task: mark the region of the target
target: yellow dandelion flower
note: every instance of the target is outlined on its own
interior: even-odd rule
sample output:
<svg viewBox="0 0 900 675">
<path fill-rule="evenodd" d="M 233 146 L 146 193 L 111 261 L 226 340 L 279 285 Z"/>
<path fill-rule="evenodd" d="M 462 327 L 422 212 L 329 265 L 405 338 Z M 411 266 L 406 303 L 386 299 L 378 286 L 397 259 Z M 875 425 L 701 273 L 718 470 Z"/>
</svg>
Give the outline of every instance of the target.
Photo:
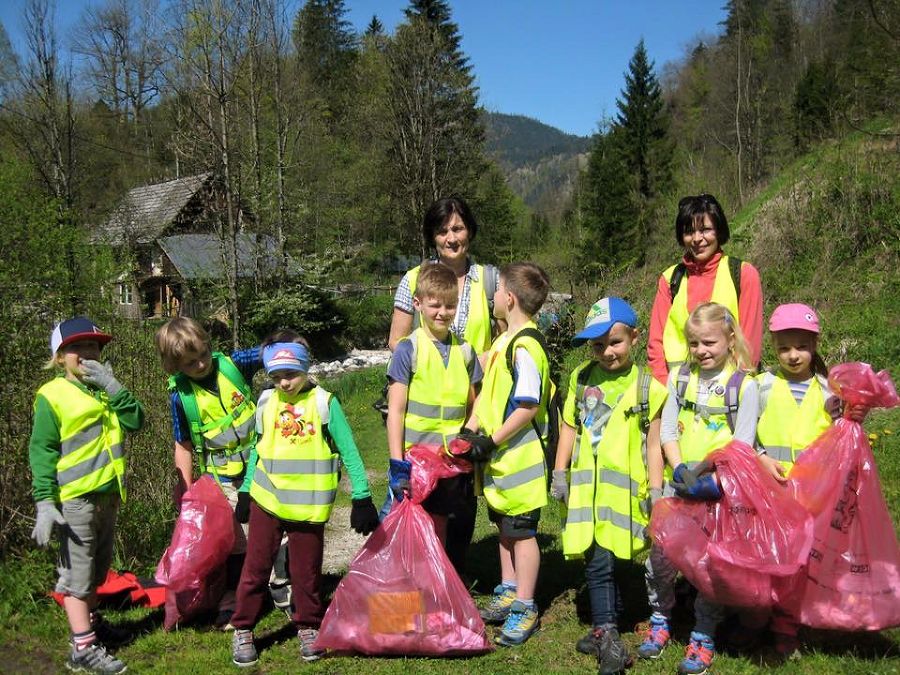
<svg viewBox="0 0 900 675">
<path fill-rule="evenodd" d="M 883 429 L 883 434 L 886 435 L 892 435 L 893 433 L 894 432 L 890 429 L 887 428 Z"/>
<path fill-rule="evenodd" d="M 868 435 L 868 439 L 873 442 L 878 440 L 879 436 L 875 433 L 871 433 Z"/>
</svg>

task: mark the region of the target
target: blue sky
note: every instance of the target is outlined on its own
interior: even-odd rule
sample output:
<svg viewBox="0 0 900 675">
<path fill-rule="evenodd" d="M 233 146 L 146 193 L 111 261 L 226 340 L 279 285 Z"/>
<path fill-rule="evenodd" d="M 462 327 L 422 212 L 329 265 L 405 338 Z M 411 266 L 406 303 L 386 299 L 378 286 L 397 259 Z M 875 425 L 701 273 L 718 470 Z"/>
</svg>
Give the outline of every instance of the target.
<svg viewBox="0 0 900 675">
<path fill-rule="evenodd" d="M 615 101 L 624 84 L 623 73 L 638 41 L 643 38 L 659 75 L 665 62 L 680 58 L 699 33 L 708 36 L 718 33 L 726 12 L 721 8 L 725 0 L 451 0 L 452 14 L 460 29 L 463 49 L 469 57 L 480 89 L 480 101 L 488 110 L 527 115 L 571 133 L 588 135 L 596 131 L 599 120 L 616 114 Z M 350 21 L 361 31 L 375 13 L 390 33 L 401 20 L 408 0 L 345 0 Z M 21 29 L 20 17 L 25 0 L 0 0 L 0 18 L 16 45 Z M 87 2 L 81 0 L 58 0 L 57 13 L 61 41 Z M 290 4 L 302 5 L 298 0 L 290 0 Z"/>
</svg>

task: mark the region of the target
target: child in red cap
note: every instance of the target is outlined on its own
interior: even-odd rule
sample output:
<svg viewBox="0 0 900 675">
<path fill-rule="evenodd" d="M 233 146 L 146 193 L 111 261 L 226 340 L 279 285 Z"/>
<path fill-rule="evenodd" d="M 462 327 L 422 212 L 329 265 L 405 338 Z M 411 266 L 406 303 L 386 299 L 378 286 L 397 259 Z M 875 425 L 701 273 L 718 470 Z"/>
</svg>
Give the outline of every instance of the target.
<svg viewBox="0 0 900 675">
<path fill-rule="evenodd" d="M 140 402 L 116 380 L 109 364 L 100 363 L 101 348 L 112 339 L 87 318 L 77 317 L 58 323 L 50 337 L 51 358 L 45 367 L 62 369 L 62 374 L 40 387 L 36 396 L 29 454 L 37 516 L 31 536 L 41 548 L 48 546 L 56 525 L 60 545 L 59 578 L 55 591 L 64 595 L 64 605 L 70 627 L 72 649 L 66 666 L 71 670 L 99 673 L 122 673 L 127 667 L 105 649 L 127 641 L 127 634 L 108 625 L 96 611 L 96 587 L 105 580 L 112 559 L 115 523 L 119 504 L 125 497 L 124 431 L 139 431 L 145 416 Z"/>
</svg>

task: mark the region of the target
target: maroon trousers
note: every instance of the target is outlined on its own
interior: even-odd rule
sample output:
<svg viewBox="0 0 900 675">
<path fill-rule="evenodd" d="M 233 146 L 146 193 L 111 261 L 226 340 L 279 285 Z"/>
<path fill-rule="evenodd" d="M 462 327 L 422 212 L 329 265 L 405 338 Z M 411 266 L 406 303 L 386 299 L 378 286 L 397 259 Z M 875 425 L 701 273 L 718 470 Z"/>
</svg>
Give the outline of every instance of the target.
<svg viewBox="0 0 900 675">
<path fill-rule="evenodd" d="M 230 623 L 237 629 L 253 629 L 260 615 L 267 596 L 270 573 L 281 542 L 283 531 L 288 537 L 288 569 L 292 590 L 293 613 L 292 620 L 297 626 L 318 628 L 325 613 L 320 594 L 324 541 L 324 525 L 304 522 L 284 521 L 265 511 L 251 500 L 247 552 L 237 591 L 236 609 Z"/>
</svg>

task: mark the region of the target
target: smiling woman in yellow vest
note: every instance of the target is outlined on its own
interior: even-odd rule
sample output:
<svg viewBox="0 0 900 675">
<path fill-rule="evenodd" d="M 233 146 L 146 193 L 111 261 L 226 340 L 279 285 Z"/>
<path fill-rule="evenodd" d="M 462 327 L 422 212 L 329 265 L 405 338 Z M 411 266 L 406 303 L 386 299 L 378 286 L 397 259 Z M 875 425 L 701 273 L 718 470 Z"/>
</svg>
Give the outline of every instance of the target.
<svg viewBox="0 0 900 675">
<path fill-rule="evenodd" d="M 622 299 L 613 297 L 599 299 L 588 313 L 584 329 L 573 338 L 573 346 L 589 342 L 592 358 L 579 364 L 571 374 L 550 493 L 566 505 L 562 542 L 565 558 L 586 558 L 585 572 L 592 619 L 592 630 L 575 644 L 578 651 L 598 656 L 601 672 L 620 672 L 630 660 L 617 628 L 620 595 L 615 576 L 617 559 L 629 561 L 647 547 L 646 529 L 650 511 L 650 486 L 656 486 L 655 497 L 662 496 L 662 455 L 659 443 L 659 414 L 667 393 L 648 371 L 632 362 L 631 350 L 639 338 L 636 312 Z M 648 459 L 655 469 L 655 481 L 651 483 Z"/>
<path fill-rule="evenodd" d="M 61 368 L 63 374 L 40 387 L 35 398 L 32 434 L 29 443 L 29 459 L 37 517 L 32 536 L 40 547 L 47 547 L 55 529 L 60 541 L 59 574 L 56 591 L 64 595 L 64 605 L 71 632 L 72 648 L 67 665 L 69 669 L 113 673 L 124 672 L 125 664 L 105 650 L 118 645 L 108 643 L 115 633 L 96 611 L 97 601 L 95 590 L 105 579 L 112 559 L 115 527 L 118 507 L 126 497 L 125 484 L 124 431 L 138 431 L 143 424 L 144 414 L 141 404 L 114 377 L 110 366 L 99 362 L 101 350 L 112 338 L 86 317 L 77 317 L 58 323 L 51 336 L 51 359 L 47 366 Z"/>
<path fill-rule="evenodd" d="M 368 534 L 377 527 L 378 519 L 371 497 L 364 466 L 338 400 L 307 377 L 310 361 L 309 349 L 305 340 L 293 331 L 282 329 L 263 341 L 263 362 L 274 387 L 260 398 L 260 439 L 251 458 L 248 552 L 237 593 L 237 606 L 231 622 L 235 629 L 232 641 L 232 662 L 239 666 L 251 666 L 259 660 L 252 632 L 264 608 L 270 573 L 283 536 L 287 536 L 289 577 L 292 589 L 292 621 L 297 629 L 301 658 L 307 661 L 317 660 L 323 652 L 313 647 L 324 612 L 321 596 L 321 574 L 324 546 L 324 527 L 332 512 L 338 487 L 338 469 L 340 460 L 348 470 L 352 488 L 351 527 L 360 534 Z"/>
<path fill-rule="evenodd" d="M 681 198 L 675 221 L 675 239 L 683 251 L 683 261 L 666 269 L 660 277 L 651 313 L 648 341 L 648 363 L 654 375 L 660 382 L 665 383 L 672 368 L 688 359 L 689 353 L 683 330 L 688 316 L 700 303 L 713 302 L 726 306 L 738 322 L 749 348 L 751 361 L 754 366 L 759 362 L 762 337 L 762 292 L 759 274 L 754 266 L 724 254 L 722 248 L 730 238 L 728 222 L 720 205 L 712 195 L 703 194 Z"/>
</svg>

